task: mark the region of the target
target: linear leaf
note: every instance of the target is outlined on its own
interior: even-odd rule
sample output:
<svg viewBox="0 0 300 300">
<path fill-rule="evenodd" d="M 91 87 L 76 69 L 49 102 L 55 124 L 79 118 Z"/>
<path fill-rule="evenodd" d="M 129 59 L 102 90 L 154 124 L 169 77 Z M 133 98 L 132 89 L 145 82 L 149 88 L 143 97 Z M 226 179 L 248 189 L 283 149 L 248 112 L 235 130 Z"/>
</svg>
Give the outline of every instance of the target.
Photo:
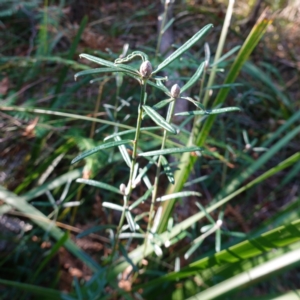
<svg viewBox="0 0 300 300">
<path fill-rule="evenodd" d="M 151 86 L 161 90 L 162 91 L 168 95 L 170 95 L 170 93 L 168 89 L 162 84 L 158 84 L 162 82 L 161 81 L 157 81 L 157 83 L 151 82 L 153 81 L 148 80 L 147 83 L 147 84 L 151 85 Z"/>
<path fill-rule="evenodd" d="M 129 210 L 131 210 L 138 206 L 140 203 L 146 201 L 149 196 L 151 195 L 153 188 L 149 189 L 148 189 L 143 196 L 136 200 L 134 203 L 129 206 Z"/>
<path fill-rule="evenodd" d="M 133 130 L 128 130 L 115 133 L 104 138 L 104 142 L 105 141 L 109 139 L 117 137 L 115 136 L 120 136 L 128 134 L 135 133 L 136 131 L 136 129 L 131 129 Z M 159 129 L 162 127 L 156 126 L 153 126 L 149 127 L 143 127 L 139 130 L 144 132 L 147 131 L 154 131 Z"/>
<path fill-rule="evenodd" d="M 181 98 L 186 100 L 194 104 L 196 107 L 205 111 L 205 106 L 201 103 L 197 101 L 196 101 L 190 97 L 181 97 Z"/>
<path fill-rule="evenodd" d="M 133 233 L 127 232 L 123 233 L 122 232 L 119 236 L 120 239 L 138 238 L 144 239 L 145 238 L 145 234 L 138 233 L 132 232 Z"/>
<path fill-rule="evenodd" d="M 175 114 L 177 116 L 197 115 L 208 115 L 219 114 L 234 111 L 240 111 L 241 109 L 237 107 L 228 107 L 226 108 L 215 109 L 209 110 L 203 110 L 191 111 L 183 112 Z"/>
<path fill-rule="evenodd" d="M 177 154 L 178 153 L 191 152 L 202 151 L 203 149 L 199 147 L 195 146 L 193 146 L 191 147 L 174 148 L 170 148 L 161 150 L 157 150 L 141 153 L 138 155 L 144 157 L 159 155 Z"/>
<path fill-rule="evenodd" d="M 135 51 L 131 53 L 125 57 L 121 58 L 117 58 L 115 61 L 116 64 L 120 64 L 124 63 L 129 62 L 136 58 L 136 57 L 140 57 L 143 61 L 149 60 L 148 55 L 143 52 L 139 51 Z"/>
<path fill-rule="evenodd" d="M 122 211 L 125 209 L 121 206 L 113 203 L 107 202 L 103 202 L 102 205 L 104 207 L 120 211 Z"/>
<path fill-rule="evenodd" d="M 158 125 L 169 132 L 173 134 L 175 134 L 177 133 L 176 128 L 175 128 L 171 125 L 160 115 L 152 108 L 148 106 L 144 105 L 143 108 L 144 110 L 151 119 Z"/>
<path fill-rule="evenodd" d="M 229 88 L 241 86 L 244 86 L 244 84 L 238 83 L 230 83 L 228 84 L 213 85 L 211 86 L 204 89 L 204 90 L 208 89 L 210 90 L 214 89 Z"/>
<path fill-rule="evenodd" d="M 168 99 L 164 100 L 163 100 L 159 102 L 152 107 L 154 110 L 158 110 L 158 109 L 162 108 L 171 102 L 175 100 L 171 98 Z"/>
<path fill-rule="evenodd" d="M 87 54 L 80 54 L 79 56 L 80 58 L 84 58 L 88 60 L 96 63 L 102 65 L 106 66 L 110 68 L 116 69 L 117 68 L 115 64 L 111 62 L 94 56 Z"/>
<path fill-rule="evenodd" d="M 193 196 L 201 196 L 201 193 L 200 193 L 193 191 L 183 191 L 181 192 L 180 192 L 168 195 L 163 196 L 156 199 L 157 202 L 167 201 L 168 200 L 180 198 L 184 197 Z"/>
<path fill-rule="evenodd" d="M 88 235 L 95 232 L 103 230 L 109 228 L 115 228 L 118 226 L 114 225 L 96 225 L 98 226 L 94 226 L 83 231 L 76 236 L 77 239 L 78 237 L 78 239 Z"/>
<path fill-rule="evenodd" d="M 212 66 L 217 65 L 223 61 L 236 52 L 241 48 L 241 45 L 239 45 L 235 47 L 222 56 L 219 60 L 210 65 L 210 67 L 214 67 Z"/>
<path fill-rule="evenodd" d="M 49 191 L 61 186 L 64 184 L 76 179 L 81 176 L 82 176 L 82 172 L 83 168 L 79 168 L 68 172 L 42 185 L 37 187 L 22 195 L 22 198 L 26 200 L 26 201 L 30 201 Z"/>
<path fill-rule="evenodd" d="M 128 65 L 122 64 L 116 64 L 115 67 L 117 67 L 119 69 L 125 71 L 123 72 L 128 72 L 133 75 L 138 76 L 139 76 L 139 75 L 138 71 L 134 68 Z"/>
<path fill-rule="evenodd" d="M 124 145 L 119 145 L 121 146 L 118 146 L 120 152 L 124 160 L 129 168 L 131 168 L 131 160 L 126 148 Z M 114 137 L 115 141 L 121 141 L 121 138 L 118 136 Z"/>
<path fill-rule="evenodd" d="M 123 140 L 121 141 L 116 141 L 103 144 L 92 149 L 84 152 L 79 155 L 72 160 L 71 163 L 72 164 L 73 164 L 81 160 L 86 157 L 98 152 L 102 150 L 114 147 L 121 145 L 127 144 L 133 142 L 130 140 Z"/>
<path fill-rule="evenodd" d="M 77 79 L 77 78 L 81 76 L 97 74 L 107 72 L 119 72 L 121 71 L 116 68 L 94 68 L 96 69 L 86 70 L 82 71 L 75 74 L 74 77 L 76 81 Z"/>
<path fill-rule="evenodd" d="M 170 166 L 167 160 L 164 156 L 161 156 L 161 160 L 162 166 L 167 177 L 170 183 L 173 184 L 175 183 L 174 177 Z"/>
<path fill-rule="evenodd" d="M 122 244 L 123 243 L 119 243 L 119 248 L 122 254 L 125 259 L 132 267 L 135 272 L 138 272 L 138 268 L 137 267 L 132 261 L 128 255 L 128 252 L 127 251 Z"/>
<path fill-rule="evenodd" d="M 106 183 L 101 182 L 93 180 L 80 178 L 76 180 L 77 183 L 81 183 L 89 185 L 100 188 L 101 189 L 105 189 L 118 194 L 122 194 L 119 189 Z"/>
<path fill-rule="evenodd" d="M 190 48 L 203 37 L 204 37 L 213 26 L 212 24 L 208 24 L 199 31 L 190 39 L 179 48 L 167 58 L 160 64 L 158 66 L 154 72 L 153 70 L 153 74 L 157 73 L 158 72 L 162 69 L 168 65 L 177 58 L 185 52 Z"/>
<path fill-rule="evenodd" d="M 128 209 L 125 213 L 126 218 L 130 229 L 133 233 L 136 229 L 136 223 L 135 223 L 131 214 L 129 210 Z"/>
<path fill-rule="evenodd" d="M 202 62 L 195 73 L 181 89 L 181 93 L 182 93 L 191 87 L 197 82 L 195 81 L 198 81 L 204 70 L 205 64 L 205 62 Z"/>
</svg>

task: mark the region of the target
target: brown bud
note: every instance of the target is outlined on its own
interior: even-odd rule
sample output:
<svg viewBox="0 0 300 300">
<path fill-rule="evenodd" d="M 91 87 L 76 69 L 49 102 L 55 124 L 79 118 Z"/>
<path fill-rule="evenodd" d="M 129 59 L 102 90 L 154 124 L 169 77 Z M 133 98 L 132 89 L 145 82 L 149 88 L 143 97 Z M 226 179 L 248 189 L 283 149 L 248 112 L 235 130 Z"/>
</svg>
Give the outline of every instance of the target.
<svg viewBox="0 0 300 300">
<path fill-rule="evenodd" d="M 152 70 L 152 66 L 150 62 L 148 61 L 144 61 L 141 65 L 139 70 L 142 77 L 145 78 L 149 78 L 151 76 Z"/>
<path fill-rule="evenodd" d="M 172 97 L 174 98 L 178 98 L 180 95 L 180 88 L 178 84 L 174 84 L 172 87 L 170 92 Z"/>
</svg>

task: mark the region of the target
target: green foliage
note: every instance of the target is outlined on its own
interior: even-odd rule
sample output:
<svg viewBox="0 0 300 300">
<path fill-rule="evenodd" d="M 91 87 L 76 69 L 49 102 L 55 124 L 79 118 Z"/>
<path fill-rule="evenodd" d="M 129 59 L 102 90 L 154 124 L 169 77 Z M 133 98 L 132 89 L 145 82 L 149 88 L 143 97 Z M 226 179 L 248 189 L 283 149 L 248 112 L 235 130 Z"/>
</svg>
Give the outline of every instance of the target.
<svg viewBox="0 0 300 300">
<path fill-rule="evenodd" d="M 165 59 L 159 56 L 158 50 L 164 33 L 178 19 L 164 20 L 156 50 L 146 45 L 128 53 L 128 45 L 124 45 L 123 53 L 93 51 L 85 47 L 80 64 L 73 59 L 82 50 L 81 39 L 95 25 L 100 32 L 105 23 L 89 23 L 87 17 L 81 18 L 77 31 L 66 48 L 61 25 L 65 22 L 60 6 L 24 1 L 19 8 L 16 2 L 1 2 L 4 26 L 8 24 L 8 16 L 15 20 L 26 15 L 32 24 L 20 35 L 21 45 L 29 37 L 31 44 L 25 56 L 16 52 L 18 25 L 11 25 L 1 37 L 12 36 L 12 41 L 6 45 L 0 58 L 2 75 L 10 82 L 9 92 L 1 98 L 0 108 L 3 119 L 1 138 L 5 161 L 18 161 L 18 167 L 2 169 L 10 175 L 0 186 L 0 217 L 5 214 L 17 215 L 35 226 L 28 232 L 24 230 L 13 239 L 18 245 L 3 255 L 0 248 L 1 289 L 4 298 L 24 298 L 40 297 L 52 299 L 107 299 L 113 297 L 131 299 L 193 299 L 235 299 L 248 292 L 247 287 L 263 291 L 267 298 L 279 296 L 280 289 L 262 289 L 259 284 L 273 285 L 267 278 L 280 275 L 287 279 L 287 272 L 299 265 L 299 197 L 296 188 L 299 184 L 300 154 L 297 139 L 300 133 L 298 103 L 288 92 L 285 78 L 276 66 L 260 57 L 261 62 L 251 63 L 250 58 L 272 20 L 267 14 L 260 18 L 241 46 L 236 46 L 227 35 L 234 1 L 230 1 L 218 46 L 200 43 L 217 33 L 211 24 L 207 24 Z M 62 246 L 74 256 L 77 263 L 86 265 L 82 278 L 74 277 L 67 293 L 59 292 L 63 287 L 59 283 L 65 275 L 57 261 L 64 258 L 60 252 Z M 77 245 L 101 240 L 101 250 L 90 254 Z M 168 77 L 159 75 L 163 71 L 172 75 L 178 72 L 182 83 L 169 86 Z M 112 36 L 125 28 L 118 19 L 108 32 Z M 179 101 L 188 101 L 192 108 L 174 112 Z M 238 212 L 237 200 L 241 207 L 240 218 L 231 218 L 225 207 Z M 132 18 L 143 22 L 149 11 L 134 12 Z M 293 286 L 281 284 L 288 296 Z M 43 249 L 44 242 L 50 244 L 49 249 Z M 93 69 L 86 62 L 99 65 Z M 10 240 L 4 233 L 1 239 Z M 262 223 L 257 216 L 267 219 Z"/>
</svg>

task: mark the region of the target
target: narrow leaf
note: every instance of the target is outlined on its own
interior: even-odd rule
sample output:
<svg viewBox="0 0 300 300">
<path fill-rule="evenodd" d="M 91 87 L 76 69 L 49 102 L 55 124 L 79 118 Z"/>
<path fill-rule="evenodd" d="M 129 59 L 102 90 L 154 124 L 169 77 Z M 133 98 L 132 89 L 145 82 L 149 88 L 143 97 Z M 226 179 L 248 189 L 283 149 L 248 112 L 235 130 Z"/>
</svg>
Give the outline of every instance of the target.
<svg viewBox="0 0 300 300">
<path fill-rule="evenodd" d="M 157 81 L 156 85 L 154 82 L 153 82 L 149 80 L 148 79 L 147 84 L 151 85 L 151 86 L 156 88 L 159 89 L 165 93 L 170 96 L 170 92 L 169 91 L 163 84 L 158 84 L 162 82 L 161 81 Z"/>
<path fill-rule="evenodd" d="M 180 192 L 168 195 L 163 196 L 156 199 L 157 202 L 160 202 L 169 200 L 179 198 L 191 196 L 199 196 L 200 198 L 201 194 L 200 193 L 193 191 L 183 191 L 181 192 Z"/>
<path fill-rule="evenodd" d="M 191 246 L 188 251 L 184 254 L 184 257 L 186 260 L 189 259 L 190 256 L 199 248 L 202 243 L 204 239 L 201 239 L 203 240 L 199 240 L 201 241 Z"/>
<path fill-rule="evenodd" d="M 159 65 L 153 73 L 154 74 L 158 72 L 162 69 L 164 68 L 181 55 L 185 52 L 190 48 L 203 37 L 204 37 L 213 26 L 212 24 L 208 24 L 199 31 L 190 39 L 179 48 L 166 59 L 160 64 Z"/>
<path fill-rule="evenodd" d="M 125 213 L 126 218 L 131 231 L 134 232 L 136 229 L 136 223 L 135 223 L 129 210 L 128 209 Z"/>
<path fill-rule="evenodd" d="M 206 111 L 201 110 L 195 111 L 191 111 L 183 112 L 175 114 L 177 116 L 197 115 L 208 115 L 219 114 L 234 111 L 240 111 L 241 109 L 237 107 L 229 107 L 225 108 L 216 109 L 208 110 L 204 110 Z"/>
<path fill-rule="evenodd" d="M 136 233 L 134 232 L 130 233 L 128 232 L 124 232 L 126 233 L 121 233 L 119 236 L 120 239 L 138 238 L 145 239 L 145 234 Z"/>
<path fill-rule="evenodd" d="M 106 183 L 101 182 L 93 180 L 83 179 L 84 178 L 80 178 L 76 180 L 76 182 L 85 184 L 100 188 L 101 189 L 109 190 L 110 191 L 119 194 L 123 195 L 122 194 L 119 189 Z"/>
<path fill-rule="evenodd" d="M 136 76 L 140 76 L 139 75 L 138 71 L 134 68 L 128 65 L 122 64 L 116 64 L 115 67 L 117 67 L 119 70 L 123 70 L 124 72 L 129 73 Z"/>
<path fill-rule="evenodd" d="M 92 149 L 84 152 L 79 155 L 72 160 L 71 164 L 73 164 L 83 159 L 84 158 L 89 156 L 102 150 L 121 145 L 127 144 L 133 142 L 130 140 L 124 140 L 120 141 L 116 141 L 108 143 L 103 144 Z"/>
<path fill-rule="evenodd" d="M 124 145 L 119 145 L 121 146 L 118 146 L 120 152 L 124 160 L 129 168 L 131 168 L 131 160 L 126 148 Z M 118 136 L 114 137 L 115 141 L 121 141 L 121 138 Z"/>
<path fill-rule="evenodd" d="M 131 265 L 133 270 L 136 272 L 138 272 L 138 268 L 137 267 L 133 262 L 128 255 L 128 252 L 127 251 L 122 244 L 123 243 L 119 243 L 119 248 L 123 256 L 127 262 Z"/>
<path fill-rule="evenodd" d="M 120 136 L 128 134 L 131 134 L 136 132 L 136 129 L 131 129 L 133 130 L 128 130 L 115 133 L 104 138 L 104 141 L 108 141 L 106 140 L 114 138 L 117 136 Z M 144 132 L 147 131 L 154 131 L 159 129 L 161 128 L 157 126 L 154 126 L 150 127 L 143 127 L 139 130 Z"/>
<path fill-rule="evenodd" d="M 236 52 L 241 48 L 241 45 L 239 45 L 235 47 L 222 56 L 219 60 L 210 65 L 210 67 L 212 67 L 219 64 L 220 63 L 225 60 L 230 56 Z"/>
<path fill-rule="evenodd" d="M 202 151 L 202 148 L 195 146 L 191 147 L 175 148 L 170 148 L 161 150 L 157 150 L 141 153 L 137 155 L 144 157 L 159 155 L 177 154 L 178 153 L 191 152 Z"/>
<path fill-rule="evenodd" d="M 80 54 L 79 56 L 80 58 L 84 58 L 88 60 L 96 63 L 102 65 L 106 66 L 110 68 L 116 69 L 117 68 L 115 64 L 106 60 L 100 58 L 87 54 Z"/>
<path fill-rule="evenodd" d="M 173 184 L 175 183 L 174 177 L 170 166 L 167 160 L 164 156 L 161 156 L 161 162 L 165 173 L 170 183 Z"/>
<path fill-rule="evenodd" d="M 143 52 L 139 51 L 135 51 L 131 53 L 125 57 L 121 58 L 118 58 L 115 60 L 115 64 L 120 64 L 124 63 L 129 62 L 136 58 L 136 57 L 140 57 L 143 61 L 149 60 L 148 55 L 147 55 Z"/>
<path fill-rule="evenodd" d="M 123 207 L 119 205 L 113 203 L 107 202 L 103 202 L 102 205 L 104 207 L 120 211 L 123 211 Z"/>
<path fill-rule="evenodd" d="M 160 115 L 152 108 L 148 106 L 144 105 L 143 108 L 144 110 L 147 114 L 156 124 L 169 132 L 173 134 L 175 134 L 177 133 L 176 128 L 175 128 L 171 125 Z"/>
<path fill-rule="evenodd" d="M 95 232 L 105 230 L 103 229 L 114 228 L 118 227 L 115 225 L 96 225 L 98 226 L 94 226 L 83 231 L 76 236 L 77 239 L 78 237 L 78 239 L 88 235 Z"/>
<path fill-rule="evenodd" d="M 205 106 L 201 103 L 197 101 L 196 101 L 193 99 L 189 97 L 181 97 L 181 98 L 186 100 L 194 104 L 196 107 L 205 111 Z"/>
<path fill-rule="evenodd" d="M 150 195 L 151 195 L 153 188 L 149 189 L 148 189 L 142 197 L 141 197 L 132 204 L 129 206 L 129 210 L 131 210 L 138 206 L 141 203 L 147 200 Z"/>
<path fill-rule="evenodd" d="M 94 68 L 96 69 L 86 70 L 82 71 L 75 74 L 74 77 L 76 81 L 77 79 L 77 78 L 81 76 L 97 74 L 107 72 L 119 72 L 121 71 L 116 68 Z"/>
<path fill-rule="evenodd" d="M 152 107 L 154 110 L 157 110 L 162 108 L 171 102 L 175 100 L 171 98 L 168 99 L 164 100 L 163 100 L 159 102 Z"/>
<path fill-rule="evenodd" d="M 202 62 L 195 73 L 189 80 L 181 89 L 181 93 L 182 93 L 191 87 L 197 82 L 195 81 L 198 81 L 204 70 L 205 64 L 205 62 Z"/>
</svg>

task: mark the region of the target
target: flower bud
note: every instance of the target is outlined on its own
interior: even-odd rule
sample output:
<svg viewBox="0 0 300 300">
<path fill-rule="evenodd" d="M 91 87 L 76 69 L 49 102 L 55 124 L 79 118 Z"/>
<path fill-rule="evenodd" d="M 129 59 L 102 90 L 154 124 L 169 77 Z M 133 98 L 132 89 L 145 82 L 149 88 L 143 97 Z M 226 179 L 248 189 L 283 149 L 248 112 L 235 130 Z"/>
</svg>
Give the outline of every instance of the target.
<svg viewBox="0 0 300 300">
<path fill-rule="evenodd" d="M 124 183 L 122 183 L 119 188 L 120 192 L 124 195 L 126 194 L 126 187 Z"/>
<path fill-rule="evenodd" d="M 174 84 L 172 87 L 170 92 L 172 97 L 174 98 L 178 98 L 180 95 L 180 88 L 178 84 Z"/>
<path fill-rule="evenodd" d="M 149 78 L 151 76 L 152 70 L 152 66 L 150 62 L 148 61 L 144 61 L 141 65 L 139 70 L 142 77 L 145 78 Z"/>
</svg>

